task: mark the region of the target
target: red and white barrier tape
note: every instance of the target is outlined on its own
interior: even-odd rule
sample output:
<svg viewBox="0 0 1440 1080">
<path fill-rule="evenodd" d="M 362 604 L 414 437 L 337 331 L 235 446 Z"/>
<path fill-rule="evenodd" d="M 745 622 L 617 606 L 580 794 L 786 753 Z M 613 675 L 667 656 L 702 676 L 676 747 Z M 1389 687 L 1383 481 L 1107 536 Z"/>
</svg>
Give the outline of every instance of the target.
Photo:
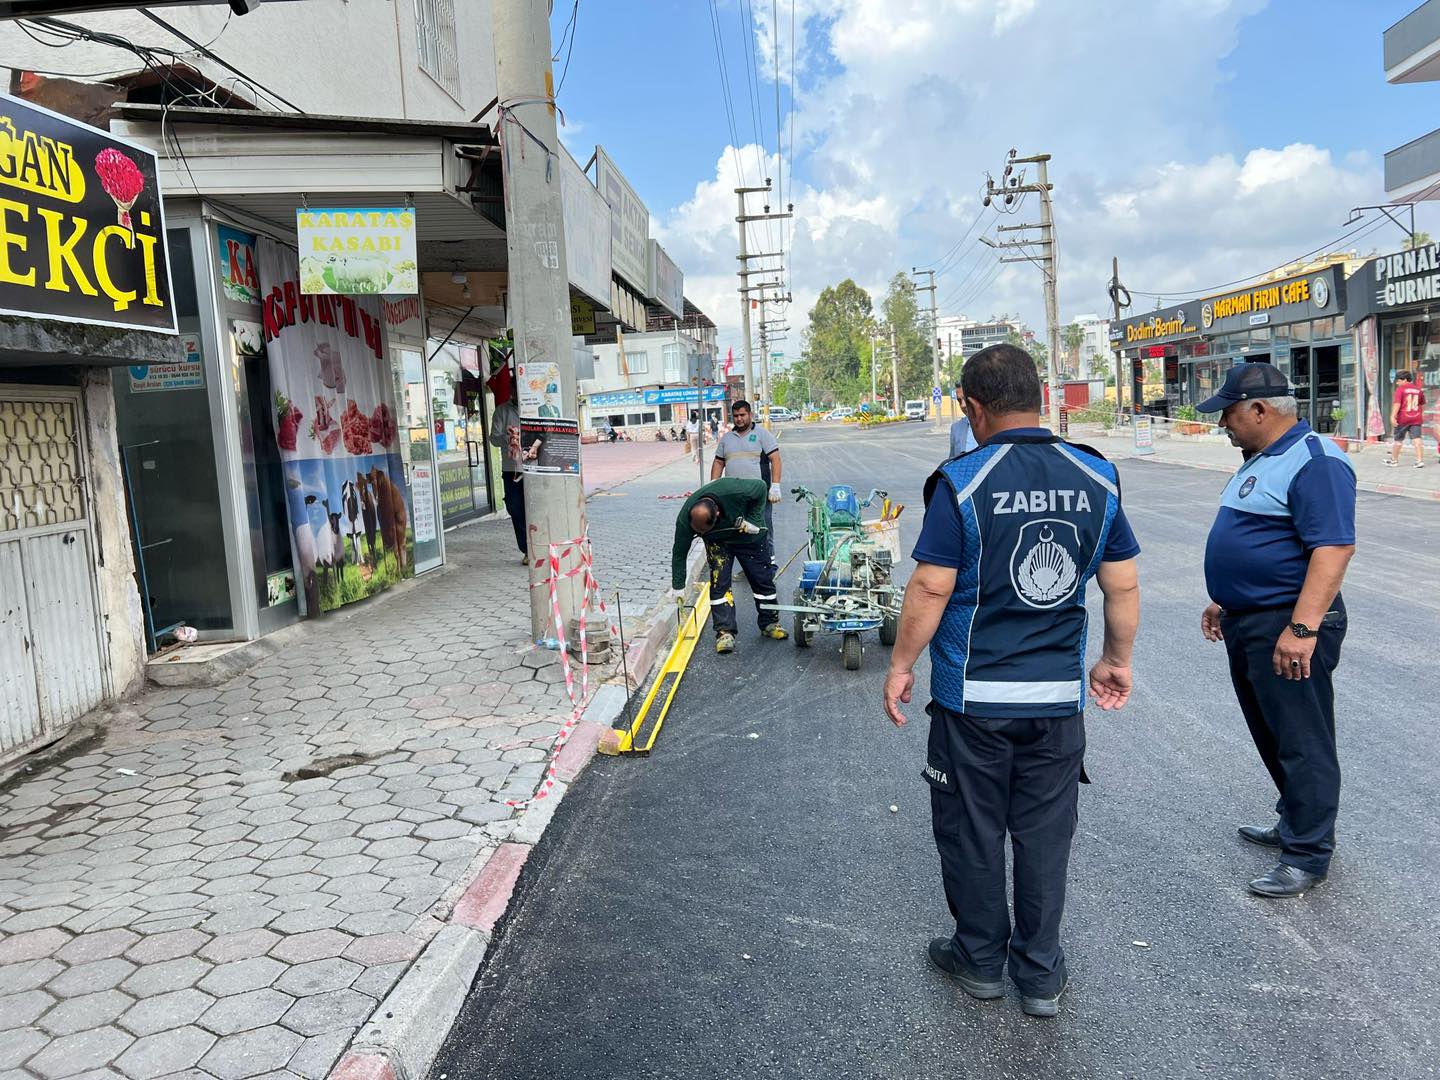
<svg viewBox="0 0 1440 1080">
<path fill-rule="evenodd" d="M 618 628 L 608 622 L 608 612 L 593 572 L 593 559 L 588 536 L 548 545 L 549 574 L 545 582 L 534 583 L 533 587 L 543 584 L 549 587 L 551 608 L 571 713 L 552 741 L 543 781 L 535 794 L 527 800 L 506 800 L 505 806 L 519 808 L 548 797 L 558 780 L 556 764 L 559 755 L 582 717 L 589 698 L 588 637 L 586 630 L 592 599 L 597 606 L 602 621 L 609 626 L 612 634 L 618 634 Z M 559 581 L 582 575 L 582 593 L 578 619 L 580 646 L 580 692 L 577 700 L 575 674 L 571 661 L 569 644 L 559 599 Z M 561 572 L 561 560 L 576 552 L 581 560 L 577 566 Z"/>
</svg>

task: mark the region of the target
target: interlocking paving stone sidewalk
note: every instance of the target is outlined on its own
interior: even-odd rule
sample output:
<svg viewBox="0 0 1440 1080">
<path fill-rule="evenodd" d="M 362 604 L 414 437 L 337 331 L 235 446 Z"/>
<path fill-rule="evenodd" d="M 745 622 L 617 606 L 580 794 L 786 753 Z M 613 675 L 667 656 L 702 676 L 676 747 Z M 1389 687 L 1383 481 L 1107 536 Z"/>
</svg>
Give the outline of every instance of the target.
<svg viewBox="0 0 1440 1080">
<path fill-rule="evenodd" d="M 541 779 L 550 743 L 569 710 L 559 663 L 530 647 L 525 580 L 513 562 L 510 523 L 495 520 L 447 534 L 448 569 L 388 596 L 289 631 L 281 652 L 213 689 L 155 689 L 115 711 L 99 739 L 0 788 L 0 1080 L 207 1077 L 324 1077 L 364 1020 L 446 918 L 460 888 L 514 825 L 506 799 L 529 797 Z M 672 502 L 656 500 L 672 467 L 633 482 L 643 490 L 590 503 L 601 585 L 620 589 L 643 611 L 667 583 Z"/>
</svg>

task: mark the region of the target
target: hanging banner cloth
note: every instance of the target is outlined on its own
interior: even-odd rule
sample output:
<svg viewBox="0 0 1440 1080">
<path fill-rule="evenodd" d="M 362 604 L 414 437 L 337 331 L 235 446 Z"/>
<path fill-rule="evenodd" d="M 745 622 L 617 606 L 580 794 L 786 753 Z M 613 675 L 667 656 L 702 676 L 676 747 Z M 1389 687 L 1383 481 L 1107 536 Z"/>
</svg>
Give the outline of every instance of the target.
<svg viewBox="0 0 1440 1080">
<path fill-rule="evenodd" d="M 310 616 L 372 595 L 413 574 L 413 514 L 400 451 L 394 381 L 387 353 L 381 298 L 302 294 L 296 250 L 261 236 L 258 249 L 264 334 L 272 391 L 272 419 L 282 459 L 297 580 L 302 586 Z"/>
</svg>

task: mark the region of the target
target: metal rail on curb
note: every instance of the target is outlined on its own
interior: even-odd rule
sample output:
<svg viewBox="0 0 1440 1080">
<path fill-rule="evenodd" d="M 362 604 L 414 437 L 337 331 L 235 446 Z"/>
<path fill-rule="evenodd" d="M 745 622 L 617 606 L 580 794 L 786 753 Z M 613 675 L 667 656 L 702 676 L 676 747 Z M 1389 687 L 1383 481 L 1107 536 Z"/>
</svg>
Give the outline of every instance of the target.
<svg viewBox="0 0 1440 1080">
<path fill-rule="evenodd" d="M 681 680 L 699 640 L 709 614 L 710 600 L 708 584 L 702 584 L 693 605 L 681 603 L 676 638 L 630 727 L 613 729 L 613 740 L 601 739 L 601 752 L 617 754 L 627 753 L 648 754 L 655 744 Z M 659 712 L 644 735 L 646 724 L 658 700 Z"/>
</svg>

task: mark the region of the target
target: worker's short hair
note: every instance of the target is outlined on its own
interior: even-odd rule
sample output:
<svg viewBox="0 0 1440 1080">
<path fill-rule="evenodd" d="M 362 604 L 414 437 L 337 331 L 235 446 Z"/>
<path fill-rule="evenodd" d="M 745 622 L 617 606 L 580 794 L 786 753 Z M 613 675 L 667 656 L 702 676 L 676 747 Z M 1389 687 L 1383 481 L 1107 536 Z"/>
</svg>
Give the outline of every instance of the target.
<svg viewBox="0 0 1440 1080">
<path fill-rule="evenodd" d="M 691 514 L 693 515 L 695 511 L 703 508 L 708 510 L 710 522 L 712 525 L 718 521 L 720 516 L 720 510 L 718 502 L 713 498 L 709 496 L 704 496 L 691 507 Z"/>
<path fill-rule="evenodd" d="M 961 377 L 962 395 L 975 401 L 991 414 L 1038 413 L 1042 406 L 1043 396 L 1041 383 L 1034 358 L 1024 350 L 1007 342 L 984 348 L 970 357 L 964 364 Z"/>
<path fill-rule="evenodd" d="M 730 407 L 732 413 L 737 410 L 742 409 L 753 412 L 753 407 L 747 400 L 741 399 L 732 403 Z"/>
</svg>

